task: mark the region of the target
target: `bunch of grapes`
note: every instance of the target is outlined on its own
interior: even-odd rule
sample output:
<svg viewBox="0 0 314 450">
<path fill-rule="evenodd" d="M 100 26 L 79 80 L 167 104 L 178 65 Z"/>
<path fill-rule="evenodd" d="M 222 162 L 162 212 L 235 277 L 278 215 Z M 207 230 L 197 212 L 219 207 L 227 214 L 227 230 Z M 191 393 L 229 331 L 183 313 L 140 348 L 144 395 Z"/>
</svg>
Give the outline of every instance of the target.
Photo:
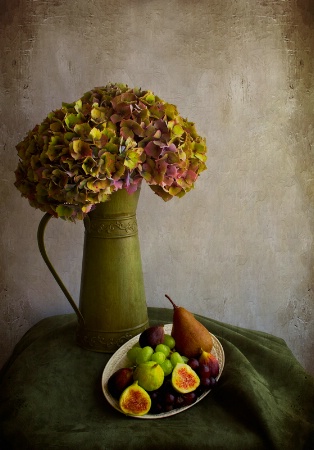
<svg viewBox="0 0 314 450">
<path fill-rule="evenodd" d="M 154 348 L 148 345 L 141 348 L 138 342 L 127 352 L 127 356 L 130 361 L 131 362 L 136 365 L 149 361 L 153 361 L 157 363 L 162 367 L 165 376 L 170 375 L 173 369 L 177 363 L 187 363 L 188 359 L 180 354 L 174 350 L 175 345 L 175 341 L 171 335 L 165 334 L 163 339 L 163 343 L 158 344 Z"/>
</svg>

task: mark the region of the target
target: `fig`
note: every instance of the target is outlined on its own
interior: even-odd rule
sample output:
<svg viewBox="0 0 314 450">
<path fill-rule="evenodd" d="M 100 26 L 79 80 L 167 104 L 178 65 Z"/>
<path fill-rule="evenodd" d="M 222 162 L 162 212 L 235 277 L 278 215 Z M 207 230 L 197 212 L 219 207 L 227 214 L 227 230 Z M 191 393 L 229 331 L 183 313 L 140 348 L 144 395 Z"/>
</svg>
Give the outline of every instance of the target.
<svg viewBox="0 0 314 450">
<path fill-rule="evenodd" d="M 210 358 L 211 354 L 208 352 L 202 349 L 201 354 L 198 360 L 200 364 L 204 364 L 207 365 L 210 360 Z"/>
<path fill-rule="evenodd" d="M 153 326 L 148 328 L 142 332 L 139 338 L 139 343 L 142 348 L 148 346 L 153 348 L 153 349 L 158 345 L 163 343 L 164 337 L 164 325 L 160 325 L 156 326 Z"/>
<path fill-rule="evenodd" d="M 200 379 L 194 370 L 188 365 L 184 363 L 177 363 L 173 370 L 172 375 L 172 385 L 176 391 L 181 392 L 179 393 L 186 394 L 192 392 L 197 389 L 200 384 Z"/>
<path fill-rule="evenodd" d="M 164 379 L 164 372 L 161 366 L 157 363 L 153 361 L 149 361 L 144 363 L 139 364 L 134 371 L 133 378 L 138 381 L 139 386 L 140 386 L 147 391 L 153 391 L 157 389 L 162 386 Z"/>
<path fill-rule="evenodd" d="M 201 355 L 199 358 L 199 363 L 205 365 L 209 367 L 209 371 L 212 377 L 216 378 L 218 376 L 219 372 L 219 363 L 216 357 L 210 353 L 203 350 L 202 351 Z"/>
<path fill-rule="evenodd" d="M 148 413 L 151 407 L 151 399 L 149 395 L 143 388 L 138 385 L 138 381 L 135 381 L 129 386 L 124 390 L 120 397 L 119 401 L 119 405 L 121 409 L 125 414 L 130 415 L 139 416 L 144 415 Z"/>
<path fill-rule="evenodd" d="M 133 370 L 130 368 L 122 368 L 120 369 L 119 369 L 111 375 L 109 379 L 107 384 L 109 392 L 114 398 L 118 399 L 122 393 L 127 387 L 133 383 Z"/>
</svg>

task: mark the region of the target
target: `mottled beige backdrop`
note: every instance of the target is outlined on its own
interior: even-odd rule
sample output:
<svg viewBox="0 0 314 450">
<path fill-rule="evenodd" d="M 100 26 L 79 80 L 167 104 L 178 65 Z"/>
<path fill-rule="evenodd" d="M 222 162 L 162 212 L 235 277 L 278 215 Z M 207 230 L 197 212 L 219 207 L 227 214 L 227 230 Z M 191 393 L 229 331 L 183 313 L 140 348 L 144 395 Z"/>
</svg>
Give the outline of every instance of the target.
<svg viewBox="0 0 314 450">
<path fill-rule="evenodd" d="M 42 213 L 32 208 L 13 186 L 15 169 L 18 161 L 15 146 L 33 126 L 64 101 L 76 101 L 86 90 L 114 81 L 152 90 L 165 100 L 176 104 L 181 114 L 196 123 L 199 133 L 206 136 L 208 147 L 208 170 L 202 174 L 194 190 L 185 197 L 165 203 L 146 186 L 142 189 L 138 217 L 147 301 L 149 306 L 171 307 L 163 294 L 168 293 L 179 304 L 195 312 L 228 323 L 271 333 L 284 338 L 302 365 L 314 374 L 313 276 L 314 190 L 313 152 L 314 96 L 313 88 L 314 8 L 312 0 L 202 0 L 195 2 L 188 0 L 71 0 L 0 0 L 1 21 L 0 34 L 1 70 L 0 75 L 1 197 L 1 241 L 0 365 L 4 363 L 18 340 L 30 327 L 45 316 L 71 312 L 69 305 L 44 264 L 37 248 L 36 233 Z M 47 249 L 51 259 L 74 297 L 78 299 L 82 251 L 83 223 L 71 224 L 52 219 L 47 228 Z"/>
</svg>

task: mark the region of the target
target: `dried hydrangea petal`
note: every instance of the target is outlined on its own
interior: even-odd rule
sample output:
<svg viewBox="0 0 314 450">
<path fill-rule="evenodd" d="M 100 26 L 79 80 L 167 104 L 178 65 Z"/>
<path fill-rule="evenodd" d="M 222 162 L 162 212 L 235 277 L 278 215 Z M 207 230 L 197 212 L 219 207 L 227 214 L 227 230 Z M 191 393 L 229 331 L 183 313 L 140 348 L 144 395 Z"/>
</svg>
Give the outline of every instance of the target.
<svg viewBox="0 0 314 450">
<path fill-rule="evenodd" d="M 206 146 L 205 139 L 198 135 L 194 124 L 180 116 L 176 106 L 162 100 L 151 91 L 138 88 L 131 89 L 126 84 L 110 84 L 92 89 L 75 102 L 62 104 L 61 108 L 49 113 L 42 123 L 34 127 L 16 147 L 19 158 L 18 166 L 15 172 L 16 179 L 15 185 L 32 206 L 59 217 L 69 220 L 82 219 L 97 203 L 109 200 L 111 193 L 119 189 L 125 189 L 131 193 L 138 189 L 143 179 L 147 182 L 153 191 L 166 202 L 175 196 L 180 197 L 193 188 L 200 173 L 206 169 Z"/>
</svg>

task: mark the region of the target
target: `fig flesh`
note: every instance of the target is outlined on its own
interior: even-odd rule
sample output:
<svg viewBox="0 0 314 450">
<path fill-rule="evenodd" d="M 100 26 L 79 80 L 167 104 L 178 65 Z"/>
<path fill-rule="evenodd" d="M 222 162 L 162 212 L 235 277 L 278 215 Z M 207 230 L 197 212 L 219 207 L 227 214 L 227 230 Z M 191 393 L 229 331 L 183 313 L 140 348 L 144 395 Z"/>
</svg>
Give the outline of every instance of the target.
<svg viewBox="0 0 314 450">
<path fill-rule="evenodd" d="M 127 387 L 133 383 L 133 370 L 130 368 L 121 368 L 112 374 L 108 380 L 108 389 L 110 393 L 114 398 L 118 399 L 122 393 Z"/>
<path fill-rule="evenodd" d="M 189 365 L 182 363 L 177 363 L 173 370 L 172 375 L 172 385 L 179 393 L 186 394 L 195 391 L 200 384 L 200 378 L 196 373 Z"/>
<path fill-rule="evenodd" d="M 120 397 L 119 401 L 119 405 L 121 409 L 125 414 L 129 415 L 140 416 L 144 415 L 148 413 L 151 407 L 151 400 L 149 395 L 143 388 L 139 386 L 137 381 L 136 381 L 124 390 Z"/>
<path fill-rule="evenodd" d="M 139 338 L 139 341 L 140 347 L 144 348 L 144 347 L 148 346 L 153 348 L 153 349 L 158 345 L 163 343 L 164 337 L 164 327 L 163 325 L 159 325 L 157 326 L 153 326 L 148 328 L 142 332 Z"/>
</svg>

